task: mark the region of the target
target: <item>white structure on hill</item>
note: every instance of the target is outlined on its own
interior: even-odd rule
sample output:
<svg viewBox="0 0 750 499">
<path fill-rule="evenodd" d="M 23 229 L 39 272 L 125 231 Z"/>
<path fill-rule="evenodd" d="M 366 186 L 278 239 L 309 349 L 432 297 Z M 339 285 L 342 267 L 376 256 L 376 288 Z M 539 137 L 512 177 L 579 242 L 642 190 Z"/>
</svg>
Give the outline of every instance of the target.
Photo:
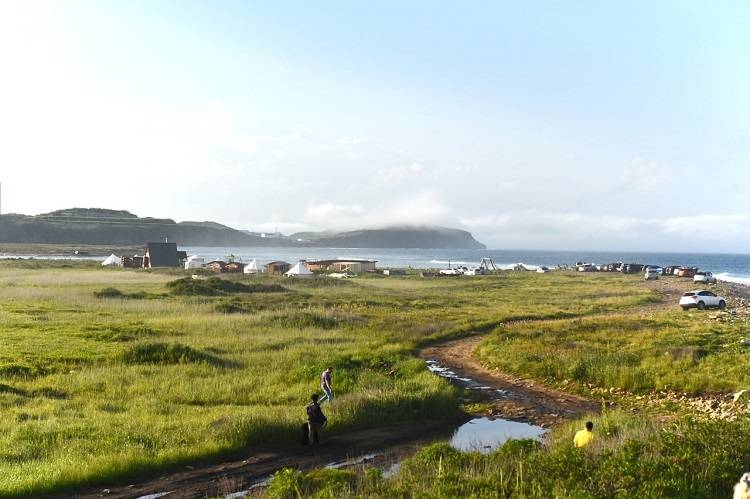
<svg viewBox="0 0 750 499">
<path fill-rule="evenodd" d="M 300 260 L 297 264 L 293 266 L 290 270 L 285 273 L 286 277 L 312 278 L 314 275 L 308 268 L 304 260 Z"/>
<path fill-rule="evenodd" d="M 257 274 L 262 272 L 262 270 L 258 265 L 257 260 L 253 259 L 251 262 L 244 267 L 244 273 L 247 274 Z"/>
<path fill-rule="evenodd" d="M 105 259 L 102 263 L 102 266 L 120 266 L 121 264 L 121 258 L 115 255 L 116 254 L 111 254 L 110 256 Z"/>
</svg>

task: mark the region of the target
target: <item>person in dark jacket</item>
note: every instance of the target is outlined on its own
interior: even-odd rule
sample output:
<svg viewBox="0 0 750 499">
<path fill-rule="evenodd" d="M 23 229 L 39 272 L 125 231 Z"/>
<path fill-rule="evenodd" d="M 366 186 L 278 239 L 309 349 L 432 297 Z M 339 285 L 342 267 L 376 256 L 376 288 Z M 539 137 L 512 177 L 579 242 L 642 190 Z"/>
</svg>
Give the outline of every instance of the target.
<svg viewBox="0 0 750 499">
<path fill-rule="evenodd" d="M 308 423 L 309 443 L 313 445 L 319 445 L 319 436 L 322 429 L 327 423 L 327 419 L 318 403 L 318 395 L 314 393 L 311 397 L 311 403 L 306 408 Z"/>
</svg>

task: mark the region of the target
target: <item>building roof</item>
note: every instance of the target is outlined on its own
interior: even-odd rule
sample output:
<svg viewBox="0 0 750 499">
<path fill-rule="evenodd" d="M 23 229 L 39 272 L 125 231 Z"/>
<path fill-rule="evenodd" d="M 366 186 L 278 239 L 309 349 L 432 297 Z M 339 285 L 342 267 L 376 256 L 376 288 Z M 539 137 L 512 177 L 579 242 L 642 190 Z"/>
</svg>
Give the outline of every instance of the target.
<svg viewBox="0 0 750 499">
<path fill-rule="evenodd" d="M 147 251 L 149 258 L 149 265 L 152 267 L 179 267 L 180 265 L 176 243 L 147 243 Z"/>
<path fill-rule="evenodd" d="M 266 264 L 266 267 L 276 265 L 291 265 L 290 263 L 282 261 L 273 261 Z"/>
<path fill-rule="evenodd" d="M 307 263 L 318 265 L 329 265 L 335 263 L 377 263 L 377 260 L 368 259 L 348 258 L 339 258 L 335 259 L 325 259 L 311 260 L 307 260 Z"/>
</svg>

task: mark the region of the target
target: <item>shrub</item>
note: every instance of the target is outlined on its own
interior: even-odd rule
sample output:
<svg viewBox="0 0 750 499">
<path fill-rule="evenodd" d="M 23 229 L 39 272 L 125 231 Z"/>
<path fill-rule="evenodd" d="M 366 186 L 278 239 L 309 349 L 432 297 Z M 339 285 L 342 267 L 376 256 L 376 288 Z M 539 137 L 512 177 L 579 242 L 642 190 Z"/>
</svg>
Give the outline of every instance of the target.
<svg viewBox="0 0 750 499">
<path fill-rule="evenodd" d="M 96 298 L 122 298 L 126 295 L 123 292 L 116 288 L 112 287 L 107 287 L 93 293 Z"/>
<path fill-rule="evenodd" d="M 214 306 L 214 310 L 218 313 L 228 314 L 241 313 L 247 313 L 251 311 L 244 307 L 242 303 L 236 302 L 220 302 Z"/>
<path fill-rule="evenodd" d="M 301 472 L 289 468 L 285 468 L 273 474 L 267 490 L 267 496 L 272 499 L 296 499 L 302 495 L 303 476 Z"/>
<path fill-rule="evenodd" d="M 144 299 L 150 295 L 144 291 L 139 291 L 132 293 L 125 293 L 118 289 L 113 287 L 107 287 L 93 293 L 96 298 L 111 298 Z"/>
<path fill-rule="evenodd" d="M 123 354 L 123 360 L 129 364 L 173 364 L 196 363 L 205 363 L 215 365 L 223 364 L 219 358 L 178 343 L 159 343 L 143 343 L 135 345 L 127 349 Z"/>
<path fill-rule="evenodd" d="M 332 315 L 310 312 L 306 312 L 284 314 L 272 317 L 270 321 L 272 324 L 288 328 L 302 328 L 313 327 L 323 329 L 332 329 L 338 326 L 340 321 L 338 317 Z"/>
<path fill-rule="evenodd" d="M 5 364 L 0 364 L 0 377 L 32 378 L 44 374 L 44 369 L 36 366 L 32 366 L 14 363 L 7 363 Z"/>
<path fill-rule="evenodd" d="M 167 284 L 173 294 L 178 295 L 188 295 L 211 296 L 221 295 L 235 293 L 257 293 L 284 292 L 288 290 L 279 284 L 265 284 L 259 283 L 247 284 L 214 277 L 206 279 L 193 279 L 188 277 L 186 278 L 178 279 Z"/>
</svg>

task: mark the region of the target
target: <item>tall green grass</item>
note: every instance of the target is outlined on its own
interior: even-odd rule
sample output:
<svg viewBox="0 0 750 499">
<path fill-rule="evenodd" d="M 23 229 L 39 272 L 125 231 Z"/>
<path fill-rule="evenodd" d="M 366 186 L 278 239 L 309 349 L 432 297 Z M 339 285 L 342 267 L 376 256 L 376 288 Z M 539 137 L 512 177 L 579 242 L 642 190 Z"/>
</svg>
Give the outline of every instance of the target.
<svg viewBox="0 0 750 499">
<path fill-rule="evenodd" d="M 667 424 L 659 424 L 648 418 L 616 412 L 601 418 L 594 418 L 595 441 L 589 448 L 577 449 L 572 446 L 573 433 L 583 427 L 583 420 L 567 424 L 554 430 L 548 441 L 541 443 L 530 440 L 510 440 L 490 455 L 460 452 L 445 444 L 436 444 L 425 448 L 403 463 L 398 473 L 386 480 L 375 468 L 367 472 L 319 470 L 306 474 L 287 469 L 275 474 L 266 495 L 272 498 L 318 497 L 449 498 L 465 497 L 480 498 L 517 497 L 540 498 L 563 497 L 599 498 L 621 497 L 644 498 L 678 497 L 703 498 L 730 497 L 733 485 L 746 469 L 750 458 L 750 448 L 742 444 L 750 435 L 750 422 L 746 419 L 735 423 L 680 418 Z"/>
<path fill-rule="evenodd" d="M 543 321 L 498 327 L 486 339 L 477 351 L 478 357 L 487 365 L 522 376 L 530 376 L 554 382 L 571 381 L 608 388 L 614 387 L 640 392 L 666 389 L 695 393 L 736 391 L 750 387 L 750 373 L 747 348 L 740 341 L 746 334 L 744 322 L 707 322 L 705 313 L 686 314 L 680 311 L 667 310 L 645 314 L 613 314 L 559 321 Z"/>
<path fill-rule="evenodd" d="M 620 310 L 654 301 L 657 297 L 634 278 L 615 276 L 605 279 L 568 275 L 507 275 L 453 280 L 433 280 L 414 277 L 398 279 L 358 279 L 346 284 L 303 283 L 281 278 L 232 276 L 229 287 L 221 282 L 216 293 L 173 294 L 169 285 L 179 274 L 95 268 L 19 268 L 5 262 L 0 273 L 0 495 L 39 495 L 72 487 L 156 473 L 182 464 L 277 446 L 294 445 L 308 395 L 317 390 L 320 371 L 332 364 L 338 399 L 327 411 L 333 433 L 403 420 L 458 416 L 459 393 L 449 384 L 431 375 L 411 353 L 419 345 L 522 318 L 568 317 Z M 112 287 L 128 295 L 146 294 L 148 299 L 97 298 L 93 292 Z M 256 292 L 259 286 L 289 288 L 292 292 Z"/>
</svg>

